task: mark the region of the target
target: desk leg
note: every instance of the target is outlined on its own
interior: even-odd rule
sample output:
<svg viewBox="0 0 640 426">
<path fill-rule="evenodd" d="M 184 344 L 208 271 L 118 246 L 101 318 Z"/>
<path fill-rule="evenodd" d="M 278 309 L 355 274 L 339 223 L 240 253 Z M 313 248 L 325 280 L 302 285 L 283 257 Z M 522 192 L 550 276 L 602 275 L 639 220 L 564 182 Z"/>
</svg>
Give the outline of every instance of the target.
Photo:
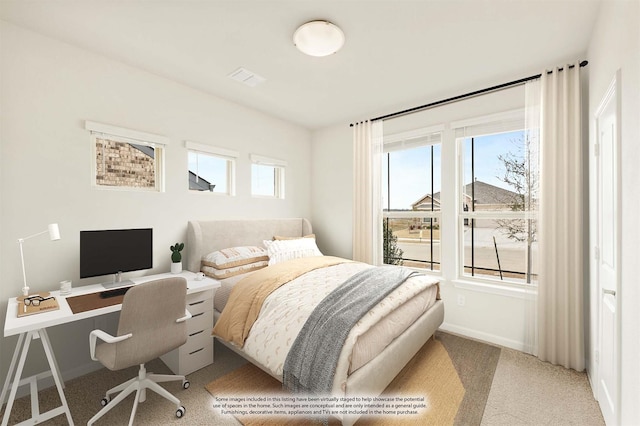
<svg viewBox="0 0 640 426">
<path fill-rule="evenodd" d="M 39 331 L 43 345 L 49 364 L 59 395 L 63 410 L 66 415 L 69 425 L 70 426 L 74 425 L 66 399 L 63 390 L 64 384 L 52 348 L 45 329 L 38 330 Z"/>
<path fill-rule="evenodd" d="M 36 332 L 30 331 L 26 334 L 26 338 L 23 341 L 23 345 L 21 349 L 21 353 L 19 362 L 15 374 L 11 388 L 9 399 L 6 406 L 4 415 L 2 423 L 2 426 L 7 426 L 17 391 L 24 366 L 24 365 L 30 344 L 31 341 Z M 20 350 L 18 345 L 15 350 Z"/>
<path fill-rule="evenodd" d="M 45 330 L 35 330 L 22 335 L 21 334 L 5 385 L 5 388 L 11 378 L 14 369 L 18 351 L 21 351 L 18 364 L 14 374 L 9 397 L 2 422 L 2 426 L 7 426 L 17 392 L 18 387 L 21 385 L 21 378 L 23 371 L 31 340 L 40 338 L 48 361 L 52 376 L 59 394 L 62 405 L 45 413 L 39 413 L 39 408 L 37 402 L 37 377 L 35 376 L 25 380 L 31 384 L 32 414 L 32 418 L 22 423 L 32 425 L 39 423 L 62 414 L 66 415 L 69 425 L 73 426 L 73 422 L 63 390 L 61 377 L 48 337 Z M 3 396 L 5 392 L 3 388 Z"/>
<path fill-rule="evenodd" d="M 57 360 L 53 351 L 46 329 L 40 329 L 40 336 L 43 342 L 43 346 L 45 349 L 45 352 L 47 347 L 51 353 L 52 360 L 53 361 L 49 360 L 50 366 L 55 367 L 51 370 L 58 373 L 57 375 L 60 381 L 62 388 L 65 388 L 64 380 L 63 380 L 60 369 L 57 363 Z"/>
<path fill-rule="evenodd" d="M 5 399 L 7 396 L 7 392 L 11 383 L 11 378 L 15 370 L 17 360 L 21 350 L 25 336 L 25 333 L 21 333 L 19 336 L 18 341 L 16 345 L 12 359 L 0 396 L 0 407 L 5 403 Z"/>
</svg>

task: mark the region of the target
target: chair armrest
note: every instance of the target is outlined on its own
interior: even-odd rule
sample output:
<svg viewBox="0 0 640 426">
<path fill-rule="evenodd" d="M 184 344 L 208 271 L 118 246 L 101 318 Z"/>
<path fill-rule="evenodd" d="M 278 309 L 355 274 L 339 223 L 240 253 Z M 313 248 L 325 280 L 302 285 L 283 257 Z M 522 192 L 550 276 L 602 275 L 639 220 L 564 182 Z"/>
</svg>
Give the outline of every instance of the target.
<svg viewBox="0 0 640 426">
<path fill-rule="evenodd" d="M 89 337 L 90 339 L 90 351 L 91 359 L 95 361 L 99 361 L 95 356 L 95 350 L 98 338 L 102 340 L 107 343 L 116 343 L 127 339 L 132 337 L 132 333 L 116 337 L 109 334 L 101 330 L 97 329 L 91 332 Z"/>
<path fill-rule="evenodd" d="M 176 322 L 176 323 L 180 323 L 185 321 L 193 317 L 187 309 L 185 309 L 185 316 L 182 317 L 177 319 Z"/>
</svg>

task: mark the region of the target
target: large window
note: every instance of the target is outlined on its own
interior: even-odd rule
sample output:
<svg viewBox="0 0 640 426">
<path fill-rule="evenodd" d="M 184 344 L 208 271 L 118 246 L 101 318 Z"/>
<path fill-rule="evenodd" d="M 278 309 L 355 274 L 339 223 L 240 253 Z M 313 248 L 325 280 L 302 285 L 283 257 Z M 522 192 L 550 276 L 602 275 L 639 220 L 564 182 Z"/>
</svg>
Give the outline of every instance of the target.
<svg viewBox="0 0 640 426">
<path fill-rule="evenodd" d="M 187 141 L 186 146 L 188 149 L 188 184 L 191 191 L 207 192 L 231 195 L 235 194 L 235 159 L 239 156 L 237 152 L 229 150 Z"/>
<path fill-rule="evenodd" d="M 459 138 L 461 178 L 458 202 L 460 235 L 461 274 L 466 277 L 486 278 L 529 283 L 535 282 L 537 278 L 535 259 L 537 251 L 535 213 L 538 201 L 535 150 L 525 138 L 524 130 Z"/>
<path fill-rule="evenodd" d="M 523 109 L 468 120 L 454 124 L 459 172 L 457 181 L 458 187 L 457 210 L 458 242 L 458 274 L 465 279 L 496 280 L 513 283 L 530 284 L 537 283 L 537 206 L 539 201 L 538 186 L 538 150 L 537 141 L 529 141 L 526 136 Z"/>
<path fill-rule="evenodd" d="M 535 284 L 537 280 L 537 265 L 538 147 L 526 137 L 523 109 L 450 122 L 433 127 L 386 135 L 383 140 L 382 181 L 382 242 L 383 262 L 439 272 L 449 279 L 469 282 L 502 283 L 517 285 Z"/>
<path fill-rule="evenodd" d="M 407 266 L 436 270 L 440 270 L 440 210 L 441 166 L 441 132 L 427 129 L 386 137 L 384 141 L 382 178 L 383 204 L 383 261 L 387 264 L 401 264 Z"/>
</svg>

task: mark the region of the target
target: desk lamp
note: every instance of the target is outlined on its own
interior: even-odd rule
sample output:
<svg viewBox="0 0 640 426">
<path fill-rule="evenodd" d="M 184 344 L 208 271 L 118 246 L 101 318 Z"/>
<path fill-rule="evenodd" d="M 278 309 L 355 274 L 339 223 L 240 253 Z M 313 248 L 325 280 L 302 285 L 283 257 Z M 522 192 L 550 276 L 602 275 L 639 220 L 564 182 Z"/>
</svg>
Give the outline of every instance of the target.
<svg viewBox="0 0 640 426">
<path fill-rule="evenodd" d="M 20 246 L 20 251 L 22 264 L 23 282 L 22 294 L 27 297 L 29 293 L 29 288 L 27 285 L 25 269 L 23 250 L 23 242 L 28 239 L 44 234 L 48 232 L 51 241 L 60 240 L 60 235 L 59 228 L 57 223 L 53 223 L 48 225 L 48 230 L 43 231 L 23 238 L 19 238 L 18 242 Z"/>
</svg>

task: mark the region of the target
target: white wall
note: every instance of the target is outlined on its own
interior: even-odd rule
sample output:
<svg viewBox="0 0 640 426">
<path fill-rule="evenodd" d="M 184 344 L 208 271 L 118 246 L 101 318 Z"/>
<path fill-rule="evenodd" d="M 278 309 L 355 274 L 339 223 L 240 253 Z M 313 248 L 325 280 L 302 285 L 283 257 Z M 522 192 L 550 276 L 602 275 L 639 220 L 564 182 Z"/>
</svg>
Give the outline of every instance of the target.
<svg viewBox="0 0 640 426">
<path fill-rule="evenodd" d="M 19 293 L 22 280 L 17 239 L 46 229 L 48 223 L 59 222 L 62 239 L 53 243 L 44 237 L 28 241 L 25 246 L 28 281 L 33 291 L 54 290 L 62 279 L 72 279 L 75 286 L 101 281 L 97 279 L 79 280 L 79 230 L 133 227 L 154 227 L 154 268 L 146 273 L 169 271 L 171 243 L 185 240 L 187 221 L 191 219 L 261 217 L 310 217 L 310 154 L 311 136 L 308 130 L 178 84 L 165 79 L 0 21 L 2 46 L 1 72 L 0 219 L 0 315 L 4 319 L 7 300 Z M 85 119 L 166 136 L 171 139 L 166 151 L 166 191 L 162 193 L 98 190 L 91 186 L 91 147 L 89 134 L 84 128 Z M 188 192 L 187 157 L 184 140 L 233 149 L 241 153 L 237 166 L 237 197 Z M 93 320 L 55 327 L 49 331 L 64 377 L 72 377 L 93 368 L 88 353 L 88 333 L 94 327 Z M 250 197 L 250 152 L 287 160 L 285 200 Z M 0 378 L 4 381 L 16 337 L 0 339 Z M 43 364 L 43 357 L 33 356 L 27 370 L 34 370 Z M 252 90 L 239 85 L 237 90 Z"/>
<path fill-rule="evenodd" d="M 620 420 L 623 425 L 640 424 L 640 406 L 637 399 L 640 394 L 640 316 L 637 311 L 640 304 L 640 290 L 637 277 L 638 251 L 640 244 L 640 234 L 637 217 L 640 206 L 638 191 L 640 182 L 640 86 L 640 1 L 608 0 L 603 1 L 589 46 L 588 55 L 590 74 L 590 92 L 589 111 L 592 118 L 617 70 L 621 70 L 622 91 L 621 96 L 621 186 L 622 216 L 621 284 L 618 295 L 622 298 L 621 303 L 622 324 L 621 329 L 621 395 Z M 590 359 L 594 360 L 597 347 L 597 324 L 592 324 Z M 597 288 L 591 288 L 591 318 L 597 318 Z M 591 122 L 591 146 L 595 140 L 595 122 Z"/>
<path fill-rule="evenodd" d="M 313 230 L 317 234 L 318 247 L 325 254 L 348 258 L 352 258 L 352 227 L 353 195 L 353 163 L 352 130 L 346 123 L 341 125 L 316 131 L 313 135 L 311 150 L 313 158 L 311 172 L 312 188 L 312 197 L 311 201 Z"/>
</svg>

